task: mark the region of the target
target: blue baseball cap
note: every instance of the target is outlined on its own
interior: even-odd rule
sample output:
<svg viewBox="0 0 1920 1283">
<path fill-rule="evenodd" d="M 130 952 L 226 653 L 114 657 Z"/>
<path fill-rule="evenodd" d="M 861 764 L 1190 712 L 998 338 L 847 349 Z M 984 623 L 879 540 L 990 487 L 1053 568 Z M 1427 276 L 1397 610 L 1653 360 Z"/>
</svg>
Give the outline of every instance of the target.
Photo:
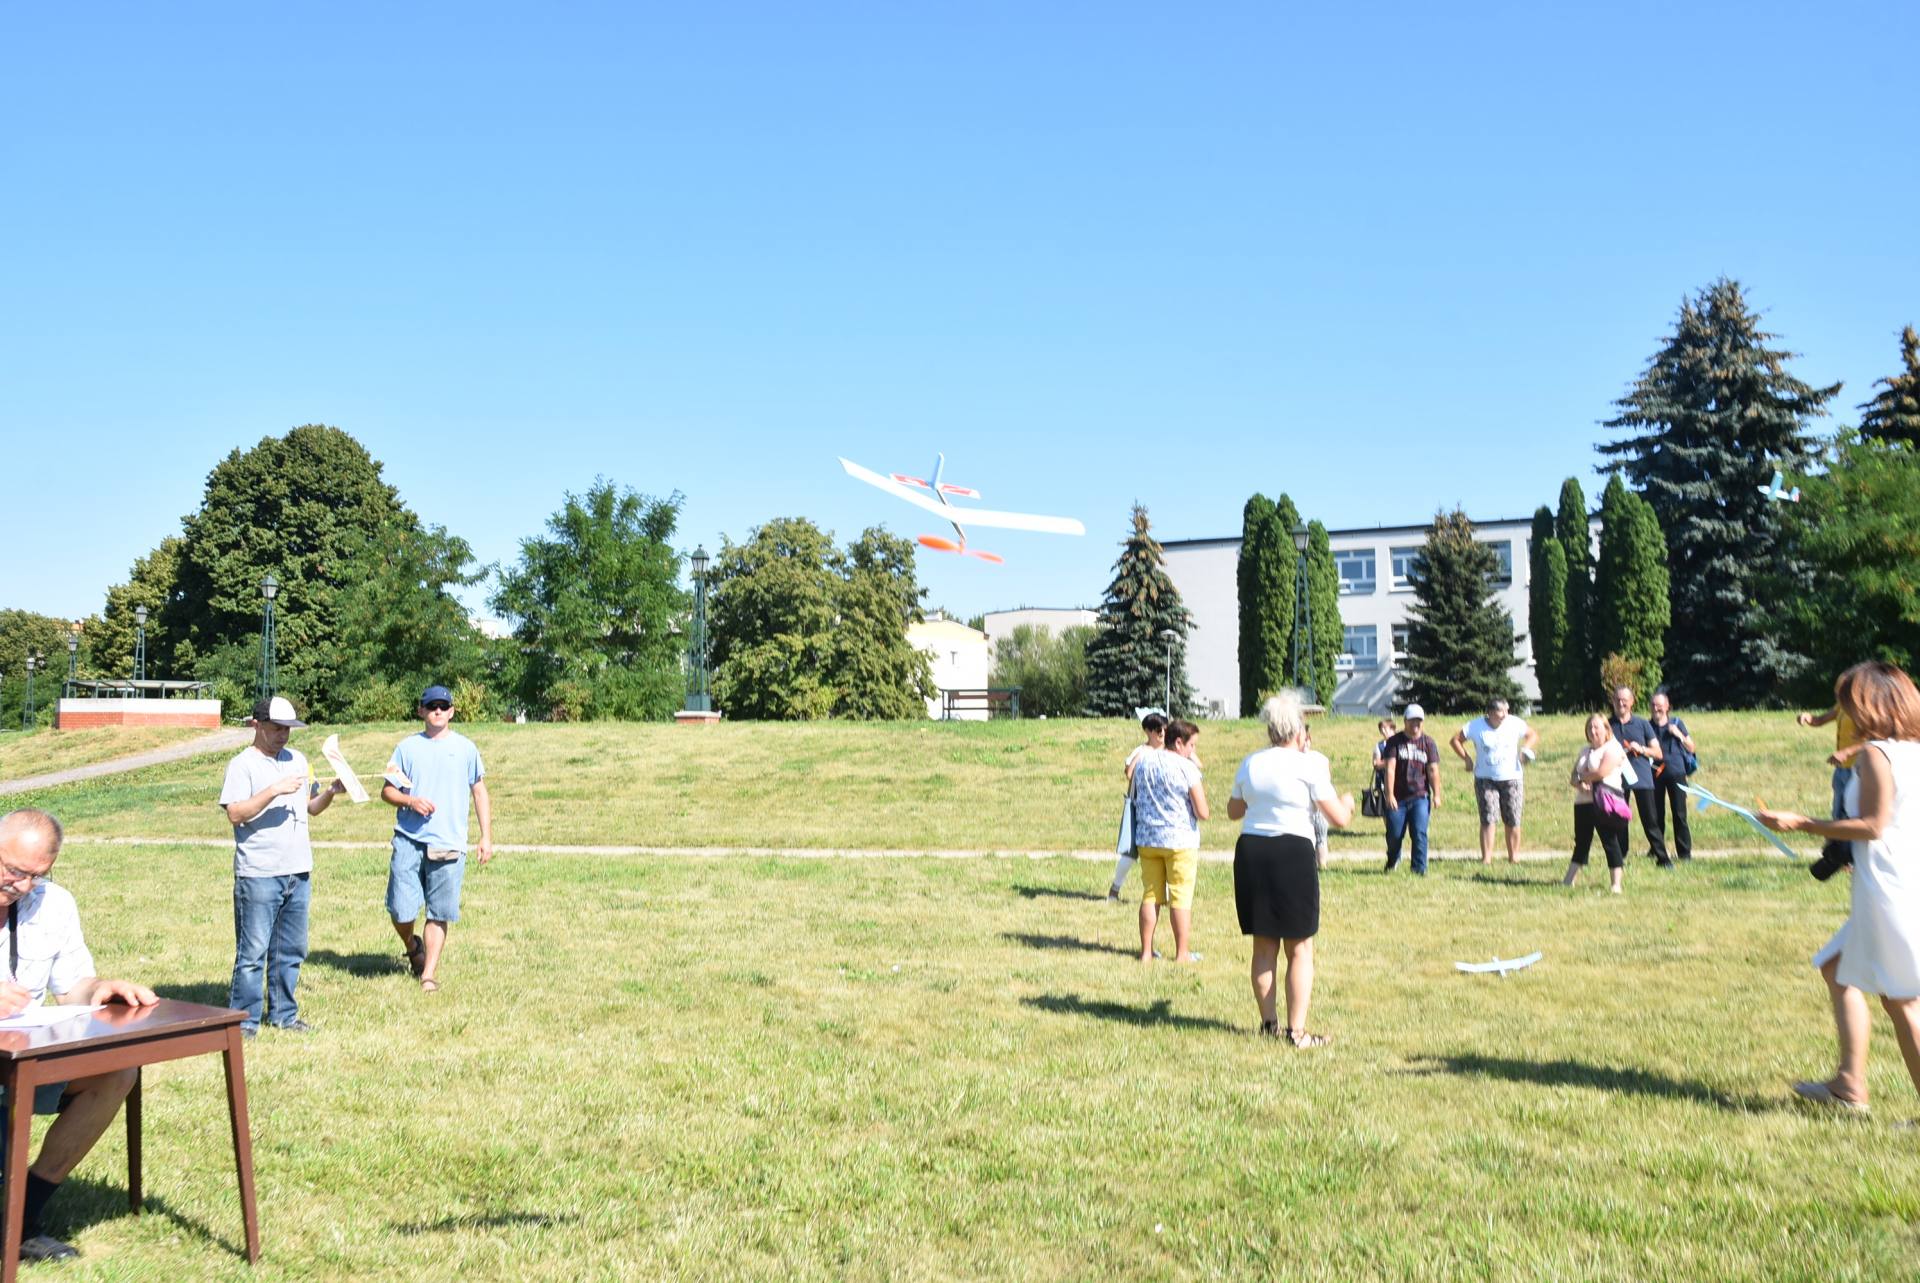
<svg viewBox="0 0 1920 1283">
<path fill-rule="evenodd" d="M 444 685 L 434 685 L 427 688 L 420 697 L 419 705 L 423 706 L 436 701 L 444 701 L 451 705 L 453 701 L 452 693 Z"/>
</svg>

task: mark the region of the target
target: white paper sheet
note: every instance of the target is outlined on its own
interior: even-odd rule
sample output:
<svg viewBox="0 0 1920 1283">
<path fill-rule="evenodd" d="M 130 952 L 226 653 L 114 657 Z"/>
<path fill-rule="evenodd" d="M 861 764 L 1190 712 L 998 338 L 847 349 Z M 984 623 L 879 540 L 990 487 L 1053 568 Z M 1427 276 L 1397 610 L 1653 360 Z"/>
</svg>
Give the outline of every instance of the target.
<svg viewBox="0 0 1920 1283">
<path fill-rule="evenodd" d="M 38 1005 L 29 1007 L 17 1014 L 0 1020 L 0 1030 L 41 1028 L 58 1024 L 78 1016 L 84 1016 L 100 1009 L 106 1004 L 88 1005 Z"/>
<path fill-rule="evenodd" d="M 322 747 L 322 755 L 345 787 L 353 804 L 363 804 L 369 801 L 369 794 L 346 761 L 338 743 L 337 734 L 328 736 Z"/>
</svg>

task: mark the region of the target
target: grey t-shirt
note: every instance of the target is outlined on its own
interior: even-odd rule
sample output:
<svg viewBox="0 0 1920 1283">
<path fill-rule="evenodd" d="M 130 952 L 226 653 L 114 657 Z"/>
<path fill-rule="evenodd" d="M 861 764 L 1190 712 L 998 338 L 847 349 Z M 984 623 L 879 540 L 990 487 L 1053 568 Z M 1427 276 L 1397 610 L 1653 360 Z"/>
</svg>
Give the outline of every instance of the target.
<svg viewBox="0 0 1920 1283">
<path fill-rule="evenodd" d="M 229 763 L 219 799 L 221 807 L 243 801 L 288 775 L 298 775 L 307 783 L 305 788 L 274 798 L 250 823 L 235 825 L 235 877 L 261 877 L 308 873 L 313 869 L 307 803 L 315 788 L 307 761 L 302 753 L 285 747 L 276 758 L 269 758 L 251 745 Z"/>
</svg>

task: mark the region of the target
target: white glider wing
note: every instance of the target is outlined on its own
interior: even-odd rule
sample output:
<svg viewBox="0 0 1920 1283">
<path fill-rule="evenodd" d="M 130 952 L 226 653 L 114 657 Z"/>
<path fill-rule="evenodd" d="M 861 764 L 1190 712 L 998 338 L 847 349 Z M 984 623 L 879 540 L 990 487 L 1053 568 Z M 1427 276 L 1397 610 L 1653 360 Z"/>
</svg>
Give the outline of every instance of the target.
<svg viewBox="0 0 1920 1283">
<path fill-rule="evenodd" d="M 1541 960 L 1543 956 L 1542 952 L 1536 951 L 1523 957 L 1504 961 L 1496 957 L 1492 961 L 1485 963 L 1477 963 L 1455 962 L 1456 970 L 1469 973 L 1497 973 L 1504 978 L 1508 972 L 1523 969 Z"/>
<path fill-rule="evenodd" d="M 919 492 L 842 457 L 840 461 L 847 474 L 945 520 L 967 526 L 1010 529 L 1053 534 L 1084 535 L 1085 527 L 1078 519 L 960 507 L 943 503 L 938 499 Z"/>
</svg>

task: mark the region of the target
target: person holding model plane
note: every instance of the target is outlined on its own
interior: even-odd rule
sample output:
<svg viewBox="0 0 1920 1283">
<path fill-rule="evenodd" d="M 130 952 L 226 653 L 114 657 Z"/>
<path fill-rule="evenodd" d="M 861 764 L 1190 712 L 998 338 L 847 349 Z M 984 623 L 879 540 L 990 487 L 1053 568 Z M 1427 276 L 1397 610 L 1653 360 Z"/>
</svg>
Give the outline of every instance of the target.
<svg viewBox="0 0 1920 1283">
<path fill-rule="evenodd" d="M 454 712 L 452 692 L 434 684 L 423 692 L 418 703 L 424 729 L 396 747 L 380 794 L 383 800 L 397 808 L 387 894 L 388 911 L 423 993 L 438 991 L 437 968 L 450 925 L 459 919 L 459 904 L 468 847 L 469 798 L 479 818 L 480 838 L 473 851 L 483 866 L 492 858 L 491 809 L 480 753 L 470 740 L 449 728 Z M 425 928 L 416 936 L 416 920 L 424 909 Z"/>
</svg>

